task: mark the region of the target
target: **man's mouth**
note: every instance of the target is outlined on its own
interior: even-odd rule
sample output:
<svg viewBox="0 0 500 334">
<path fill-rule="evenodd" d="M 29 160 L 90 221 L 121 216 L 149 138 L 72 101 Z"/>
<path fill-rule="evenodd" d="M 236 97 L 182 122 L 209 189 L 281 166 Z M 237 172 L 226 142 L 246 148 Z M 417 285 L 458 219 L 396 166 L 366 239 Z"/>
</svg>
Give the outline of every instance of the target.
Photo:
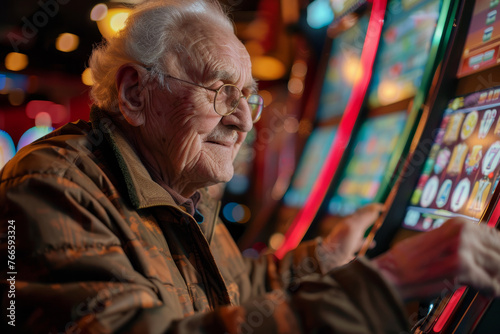
<svg viewBox="0 0 500 334">
<path fill-rule="evenodd" d="M 216 141 L 208 140 L 205 142 L 209 143 L 223 146 L 228 147 L 232 147 L 234 145 L 234 141 Z"/>
<path fill-rule="evenodd" d="M 228 147 L 233 147 L 237 141 L 238 137 L 236 132 L 234 132 L 230 135 L 225 135 L 224 137 L 220 136 L 212 136 L 208 138 L 207 138 L 205 142 L 209 143 L 223 146 Z"/>
</svg>

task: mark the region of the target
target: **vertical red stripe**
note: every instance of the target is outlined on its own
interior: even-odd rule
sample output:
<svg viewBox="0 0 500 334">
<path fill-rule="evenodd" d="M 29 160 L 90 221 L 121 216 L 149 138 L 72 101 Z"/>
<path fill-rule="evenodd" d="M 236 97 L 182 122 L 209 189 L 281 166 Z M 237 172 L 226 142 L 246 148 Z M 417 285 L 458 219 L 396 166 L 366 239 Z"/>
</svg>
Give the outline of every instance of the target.
<svg viewBox="0 0 500 334">
<path fill-rule="evenodd" d="M 355 123 L 359 115 L 363 102 L 372 74 L 372 69 L 376 54 L 382 30 L 387 2 L 387 0 L 374 0 L 370 16 L 370 19 L 361 57 L 361 63 L 363 74 L 362 79 L 354 85 L 351 95 L 347 104 L 345 112 L 339 125 L 337 134 L 332 144 L 328 155 L 324 165 L 318 177 L 304 206 L 299 212 L 292 223 L 285 236 L 285 240 L 281 247 L 276 251 L 275 256 L 281 258 L 290 250 L 295 248 L 301 241 L 308 229 L 318 211 L 320 206 L 326 195 L 329 186 L 338 168 L 339 163 L 348 143 Z"/>
</svg>

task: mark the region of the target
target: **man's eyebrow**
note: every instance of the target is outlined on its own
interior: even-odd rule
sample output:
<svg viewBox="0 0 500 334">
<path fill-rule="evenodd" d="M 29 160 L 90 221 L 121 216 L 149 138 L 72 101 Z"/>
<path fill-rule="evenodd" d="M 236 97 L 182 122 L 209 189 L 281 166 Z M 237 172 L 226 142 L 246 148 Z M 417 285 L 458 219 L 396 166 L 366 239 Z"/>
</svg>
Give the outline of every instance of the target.
<svg viewBox="0 0 500 334">
<path fill-rule="evenodd" d="M 218 79 L 224 81 L 230 82 L 231 83 L 235 83 L 237 80 L 236 76 L 227 71 L 223 70 L 219 70 L 221 71 L 214 71 L 210 79 Z M 253 93 L 257 91 L 257 87 L 258 85 L 256 80 L 252 78 L 250 85 L 245 85 L 244 89 L 245 88 L 246 88 L 250 89 Z"/>
<path fill-rule="evenodd" d="M 216 71 L 212 71 L 208 77 L 209 82 L 210 81 L 215 80 L 219 80 L 223 81 L 232 82 L 235 80 L 235 76 L 228 72 L 223 70 L 218 70 Z"/>
</svg>

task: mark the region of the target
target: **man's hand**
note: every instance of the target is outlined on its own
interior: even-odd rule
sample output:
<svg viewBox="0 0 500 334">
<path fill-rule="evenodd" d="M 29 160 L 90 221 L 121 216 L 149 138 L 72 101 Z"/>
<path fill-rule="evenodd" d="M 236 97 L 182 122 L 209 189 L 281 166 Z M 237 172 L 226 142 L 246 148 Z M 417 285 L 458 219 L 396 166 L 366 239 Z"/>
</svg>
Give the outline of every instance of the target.
<svg viewBox="0 0 500 334">
<path fill-rule="evenodd" d="M 500 233 L 496 230 L 483 225 L 476 225 L 462 218 L 452 218 L 438 229 L 409 238 L 395 245 L 392 249 L 373 260 L 375 264 L 385 278 L 394 284 L 404 300 L 413 300 L 434 297 L 440 294 L 449 292 L 450 285 L 454 286 L 467 285 L 480 290 L 493 296 L 500 296 Z"/>
<path fill-rule="evenodd" d="M 365 231 L 372 225 L 379 216 L 384 207 L 380 204 L 374 203 L 363 207 L 351 215 L 344 217 L 337 221 L 329 233 L 318 246 L 317 251 L 317 255 L 323 271 L 325 273 L 333 268 L 347 263 L 353 259 L 357 251 L 361 248 Z"/>
</svg>

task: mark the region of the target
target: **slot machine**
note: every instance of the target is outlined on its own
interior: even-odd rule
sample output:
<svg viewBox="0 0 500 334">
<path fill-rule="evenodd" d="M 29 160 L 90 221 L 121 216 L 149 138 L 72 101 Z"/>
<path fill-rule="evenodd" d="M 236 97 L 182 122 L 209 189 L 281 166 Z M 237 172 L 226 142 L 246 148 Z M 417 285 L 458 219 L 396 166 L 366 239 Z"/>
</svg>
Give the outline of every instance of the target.
<svg viewBox="0 0 500 334">
<path fill-rule="evenodd" d="M 338 29 L 334 33 L 334 37 L 328 38 L 323 56 L 320 62 L 317 79 L 311 93 L 305 113 L 314 115 L 314 123 L 313 128 L 305 144 L 290 184 L 273 215 L 268 221 L 255 240 L 267 242 L 271 249 L 278 249 L 283 239 L 284 235 L 296 216 L 300 212 L 309 196 L 334 142 L 338 136 L 339 130 L 345 133 L 351 133 L 342 124 L 346 109 L 351 105 L 351 112 L 350 121 L 356 118 L 360 107 L 353 107 L 353 100 L 359 100 L 360 90 L 360 84 L 364 81 L 365 87 L 368 78 L 364 77 L 360 68 L 362 61 L 372 64 L 373 59 L 367 59 L 365 47 L 367 36 L 374 42 L 378 42 L 378 37 L 367 34 L 370 20 L 374 21 L 371 8 L 365 1 L 358 1 L 355 8 L 346 8 L 344 13 L 338 15 L 344 15 Z M 383 11 L 378 10 L 374 16 L 383 18 Z M 343 135 L 343 145 L 349 140 Z M 385 8 L 385 0 L 374 2 L 383 3 Z M 358 95 L 353 93 L 358 90 Z"/>
<path fill-rule="evenodd" d="M 377 222 L 361 253 L 373 257 L 383 252 L 399 241 L 416 234 L 423 233 L 441 226 L 448 218 L 459 216 L 467 218 L 474 224 L 487 224 L 493 228 L 498 227 L 500 208 L 498 204 L 500 172 L 500 73 L 498 50 L 500 46 L 500 21 L 496 15 L 500 2 L 496 0 L 461 1 L 452 38 L 443 63 L 442 73 L 436 81 L 428 103 L 425 107 L 421 135 L 414 139 L 415 148 L 407 160 L 386 202 L 390 208 Z M 450 281 L 449 291 L 430 303 L 421 303 L 419 307 L 422 316 L 415 333 L 500 333 L 500 324 L 498 318 L 499 300 L 465 286 L 458 286 Z"/>
<path fill-rule="evenodd" d="M 0 130 L 0 169 L 15 155 L 16 151 L 16 149 L 13 141 L 11 137 L 6 131 Z"/>
<path fill-rule="evenodd" d="M 339 185 L 330 198 L 327 210 L 328 214 L 344 216 L 352 213 L 361 206 L 373 202 L 383 201 L 388 181 L 392 178 L 395 166 L 389 166 L 393 152 L 402 152 L 405 148 L 395 146 L 405 144 L 411 139 L 409 135 L 402 135 L 406 125 L 408 134 L 413 132 L 420 116 L 414 114 L 407 123 L 407 113 L 419 114 L 419 107 L 414 100 L 417 94 L 426 95 L 432 76 L 440 60 L 436 50 L 440 41 L 436 34 L 441 27 L 436 28 L 439 18 L 441 1 L 414 1 L 410 3 L 395 1 L 389 3 L 389 8 L 395 8 L 388 11 L 376 61 L 372 82 L 367 94 L 366 118 L 361 122 L 360 128 L 353 141 L 353 149 L 342 171 L 338 173 L 340 177 Z M 446 10 L 441 10 L 443 16 L 448 14 Z M 393 160 L 399 160 L 400 156 L 395 156 Z M 444 21 L 440 24 L 450 24 Z"/>
<path fill-rule="evenodd" d="M 370 83 L 365 95 L 359 97 L 359 108 L 355 122 L 349 134 L 352 138 L 342 161 L 335 165 L 327 164 L 323 166 L 322 172 L 330 173 L 330 179 L 319 178 L 313 192 L 308 199 L 307 208 L 313 207 L 309 216 L 299 214 L 287 232 L 283 249 L 278 251 L 278 257 L 296 246 L 305 234 L 308 239 L 329 230 L 339 217 L 352 213 L 361 206 L 372 202 L 384 200 L 400 168 L 400 161 L 406 156 L 413 136 L 419 123 L 423 105 L 448 43 L 458 6 L 458 2 L 434 0 L 388 0 L 380 40 L 371 70 Z M 332 147 L 329 154 L 338 158 L 343 152 Z M 320 187 L 326 188 L 323 194 L 318 195 Z"/>
</svg>

